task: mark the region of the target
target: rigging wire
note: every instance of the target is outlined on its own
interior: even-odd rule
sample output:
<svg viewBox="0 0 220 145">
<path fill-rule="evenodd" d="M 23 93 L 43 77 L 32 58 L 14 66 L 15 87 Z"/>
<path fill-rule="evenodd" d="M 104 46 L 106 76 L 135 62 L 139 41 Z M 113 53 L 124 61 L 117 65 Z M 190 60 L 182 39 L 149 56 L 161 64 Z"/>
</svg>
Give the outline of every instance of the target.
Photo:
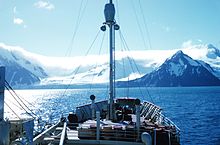
<svg viewBox="0 0 220 145">
<path fill-rule="evenodd" d="M 144 26 L 147 36 L 148 39 L 145 40 L 148 40 L 150 51 L 152 48 L 151 40 L 150 37 L 151 39 L 148 27 L 146 20 L 146 18 L 144 14 L 142 4 L 141 6 L 141 1 L 139 0 L 139 5 L 142 17 L 144 25 Z"/>
<path fill-rule="evenodd" d="M 103 44 L 106 32 L 105 34 L 104 32 L 102 38 L 101 43 L 99 49 L 98 55 L 100 56 L 102 48 L 103 48 Z M 93 84 L 94 78 L 95 76 L 93 74 L 92 81 L 90 84 L 90 92 L 92 88 L 92 82 Z M 96 61 L 95 69 L 96 67 L 97 69 L 98 64 Z"/>
<path fill-rule="evenodd" d="M 79 65 L 75 70 L 71 79 L 65 90 L 66 91 L 64 91 L 62 96 L 64 96 L 66 92 L 69 88 L 71 84 L 71 83 L 73 80 L 75 76 L 78 72 L 82 65 Z M 94 40 L 92 42 L 85 55 L 83 56 L 87 56 L 93 46 L 99 35 L 101 30 L 99 30 L 96 35 Z"/>
<path fill-rule="evenodd" d="M 15 94 L 17 95 L 29 105 L 35 108 L 36 106 L 31 103 L 28 101 L 23 97 L 17 94 L 11 86 L 10 87 L 11 89 L 14 93 Z M 15 106 L 19 108 L 19 106 L 18 106 L 14 103 L 13 103 Z M 40 112 L 43 112 L 39 109 L 36 109 Z M 9 83 L 8 82 L 8 84 L 9 84 Z M 25 103 L 24 102 L 24 104 L 25 104 Z M 21 109 L 21 108 L 20 107 L 20 109 Z"/>
<path fill-rule="evenodd" d="M 25 112 L 33 118 L 35 118 L 32 114 L 27 111 L 16 98 L 12 93 L 8 87 L 6 86 L 5 86 L 7 90 L 8 90 L 11 95 L 15 100 L 21 107 Z"/>
<path fill-rule="evenodd" d="M 151 43 L 150 36 L 147 23 L 145 17 L 145 15 L 144 15 L 142 6 L 140 0 L 139 1 L 139 5 L 142 17 L 144 23 L 144 27 L 147 34 L 150 49 L 151 49 Z M 144 38 L 144 34 L 141 28 L 141 23 L 139 21 L 136 9 L 135 8 L 135 4 L 134 6 L 133 0 L 132 1 L 132 7 L 135 15 L 136 21 L 140 31 L 141 37 L 144 43 L 145 48 L 147 49 L 146 44 L 146 42 Z M 130 50 L 125 40 L 125 39 L 122 34 L 121 30 L 119 30 L 119 32 L 120 38 L 125 49 L 126 51 L 126 48 L 129 52 Z M 133 58 L 128 57 L 129 63 L 131 66 L 132 71 L 134 71 L 134 69 L 132 65 L 132 61 L 135 66 L 135 67 L 139 74 L 141 74 L 136 63 Z M 147 90 L 147 86 L 145 86 L 147 91 L 147 93 L 149 96 L 152 102 L 154 103 L 153 99 L 150 94 L 148 88 Z M 138 86 L 140 91 L 143 97 L 143 92 L 141 91 L 140 86 Z M 116 9 L 118 10 L 118 6 L 116 4 Z M 123 68 L 124 66 L 124 60 L 123 62 Z M 128 78 L 128 83 L 129 81 L 129 76 Z M 116 3 L 119 1 L 116 0 Z M 130 86 L 127 83 L 128 87 Z M 128 92 L 126 93 L 129 93 L 129 89 Z M 119 13 L 118 16 L 119 18 Z"/>
<path fill-rule="evenodd" d="M 84 0 L 81 0 L 80 7 L 78 11 L 78 16 L 76 21 L 76 25 L 74 29 L 70 44 L 69 45 L 65 54 L 65 56 L 70 56 L 72 52 L 74 41 L 75 43 L 75 38 L 79 27 L 82 20 L 82 18 L 85 12 L 88 2 L 88 0 L 86 0 L 85 6 L 83 8 L 83 4 Z M 55 88 L 55 84 L 54 87 L 52 84 L 50 88 L 50 89 L 54 89 Z M 42 112 L 41 110 L 40 112 Z"/>
<path fill-rule="evenodd" d="M 119 9 L 119 5 L 118 0 L 116 0 L 116 7 L 117 13 L 116 14 L 118 18 L 118 19 L 117 23 L 120 24 L 120 20 Z"/>
<path fill-rule="evenodd" d="M 152 50 L 152 45 L 151 41 L 150 37 L 151 39 L 148 26 L 146 21 L 147 19 L 144 14 L 143 8 L 141 2 L 141 0 L 138 0 L 141 14 L 143 20 L 143 24 L 145 25 L 143 25 L 145 29 L 145 31 L 147 35 L 147 38 L 149 38 L 145 40 L 148 40 L 149 45 L 149 49 Z M 159 76 L 160 78 L 160 74 L 158 74 Z M 145 48 L 146 50 L 148 49 L 146 48 Z"/>
<path fill-rule="evenodd" d="M 31 116 L 31 117 L 36 118 L 32 115 L 36 115 L 34 116 L 39 117 L 26 105 L 16 93 L 13 89 L 6 80 L 5 82 L 6 82 L 5 88 L 6 86 L 6 88 L 9 92 L 11 95 L 15 100 L 21 107 L 23 109 L 25 110 L 23 111 L 27 111 L 25 112 Z M 28 112 L 23 106 L 24 105 L 31 113 Z M 19 98 L 20 102 L 18 100 Z"/>
<path fill-rule="evenodd" d="M 122 57 L 122 61 L 123 71 L 123 76 L 126 77 L 125 63 L 124 57 L 123 59 Z M 127 92 L 124 93 L 128 95 L 125 95 L 128 97 L 129 96 L 129 92 L 128 81 L 127 82 Z M 122 46 L 121 47 L 122 54 L 124 52 Z M 128 78 L 129 80 L 129 75 Z M 123 43 L 122 41 L 121 45 L 122 43 Z M 126 91 L 126 90 L 125 89 L 125 91 Z"/>
<path fill-rule="evenodd" d="M 85 12 L 85 10 L 87 6 L 88 0 L 86 0 L 86 3 L 84 7 L 83 8 L 83 4 L 84 0 L 82 0 L 80 4 L 80 9 L 79 7 L 78 15 L 75 28 L 73 34 L 70 44 L 66 52 L 65 56 L 70 56 L 72 52 L 72 50 L 73 48 L 72 49 L 75 40 L 78 29 L 82 20 L 82 18 Z"/>
<path fill-rule="evenodd" d="M 117 13 L 116 14 L 118 18 L 118 22 L 120 25 L 120 20 L 119 9 L 119 5 L 118 0 L 116 0 L 116 5 Z M 122 59 L 123 73 L 124 78 L 126 75 L 125 65 L 125 61 L 123 57 Z M 126 93 L 126 89 L 125 92 L 126 95 L 128 98 L 129 94 L 129 88 L 127 83 L 127 88 L 128 88 Z M 122 55 L 124 51 L 123 50 L 123 43 L 121 38 L 121 49 Z M 128 79 L 129 81 L 129 76 Z"/>
<path fill-rule="evenodd" d="M 13 104 L 13 105 L 21 110 L 22 110 L 22 108 L 13 102 L 14 101 L 8 100 L 9 102 Z"/>
<path fill-rule="evenodd" d="M 125 50 L 130 51 L 130 50 L 128 46 L 126 41 L 125 40 L 124 36 L 122 34 L 121 30 L 119 30 L 120 39 L 122 40 Z M 132 63 L 133 61 L 133 63 L 135 66 L 135 67 L 139 74 L 141 74 L 139 68 L 138 70 L 138 66 L 137 65 L 132 57 L 128 57 L 129 62 L 131 66 L 132 71 L 134 71 L 134 69 Z M 149 96 L 152 102 L 153 103 L 154 103 L 153 99 L 150 94 L 148 88 L 147 90 L 147 86 L 145 86 L 146 88 L 147 93 Z M 142 91 L 139 85 L 138 86 L 139 90 L 142 96 L 144 96 Z"/>
<path fill-rule="evenodd" d="M 17 113 L 4 101 L 4 102 L 6 105 L 14 114 L 20 121 L 21 119 Z"/>
<path fill-rule="evenodd" d="M 133 0 L 131 0 L 132 4 L 132 6 L 135 16 L 138 27 L 140 31 L 141 37 L 144 44 L 144 47 L 147 48 L 146 42 L 144 38 L 145 38 L 144 35 L 144 34 L 141 28 L 141 25 L 138 18 L 137 12 L 135 8 L 135 6 L 133 2 Z"/>
</svg>

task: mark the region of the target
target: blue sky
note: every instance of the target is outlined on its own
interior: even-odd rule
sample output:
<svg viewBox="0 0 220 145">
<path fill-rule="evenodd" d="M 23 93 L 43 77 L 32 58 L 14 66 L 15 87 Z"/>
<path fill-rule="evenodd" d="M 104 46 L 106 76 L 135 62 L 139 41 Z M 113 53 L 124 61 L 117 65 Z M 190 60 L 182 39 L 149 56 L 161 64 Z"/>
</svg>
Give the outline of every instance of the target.
<svg viewBox="0 0 220 145">
<path fill-rule="evenodd" d="M 104 21 L 103 8 L 107 0 L 35 0 L 0 0 L 0 42 L 9 45 L 19 46 L 29 51 L 48 56 L 71 56 L 84 55 L 98 32 L 100 27 Z M 112 0 L 117 4 L 118 15 L 116 15 L 116 21 L 118 21 L 122 32 L 128 44 L 130 49 L 134 50 L 157 49 L 172 49 L 179 48 L 185 42 L 190 41 L 195 44 L 200 43 L 211 43 L 220 48 L 220 0 Z M 92 55 L 99 53 L 100 44 L 102 39 L 103 33 L 100 33 L 93 47 Z M 71 46 L 71 42 L 77 22 L 80 6 L 81 4 L 83 10 L 85 6 L 85 11 L 81 12 L 80 24 L 76 32 L 76 36 Z M 101 53 L 106 53 L 109 45 L 104 43 Z M 120 40 L 116 40 L 116 45 L 119 50 L 121 49 Z M 108 34 L 106 34 L 104 42 L 107 43 Z M 73 50 L 69 51 L 70 45 Z M 119 38 L 117 33 L 115 38 Z M 140 30 L 138 25 L 142 26 Z M 145 23 L 148 29 L 146 30 Z M 143 13 L 140 8 L 142 7 Z M 145 40 L 145 46 L 143 40 Z"/>
</svg>

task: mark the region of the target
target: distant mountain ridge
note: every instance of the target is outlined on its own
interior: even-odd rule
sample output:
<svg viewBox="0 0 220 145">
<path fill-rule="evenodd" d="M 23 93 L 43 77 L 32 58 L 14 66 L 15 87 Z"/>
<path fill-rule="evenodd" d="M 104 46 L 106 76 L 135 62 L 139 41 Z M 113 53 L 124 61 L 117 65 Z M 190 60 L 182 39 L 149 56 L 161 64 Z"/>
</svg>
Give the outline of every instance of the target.
<svg viewBox="0 0 220 145">
<path fill-rule="evenodd" d="M 183 51 L 178 51 L 178 52 L 164 62 L 159 68 L 148 74 L 140 78 L 126 82 L 118 82 L 118 86 L 121 87 L 129 86 L 132 87 L 142 86 L 157 87 L 169 87 L 188 86 L 219 86 L 220 84 L 220 80 L 213 74 L 213 70 L 210 66 L 210 65 L 204 62 L 200 61 L 194 60 L 190 57 L 182 52 Z"/>
<path fill-rule="evenodd" d="M 3 48 L 3 50 L 0 46 L 0 66 L 5 66 L 6 76 L 6 80 L 10 85 L 18 87 L 24 87 L 31 86 L 35 84 L 39 84 L 41 81 L 41 79 L 47 77 L 47 75 L 44 71 L 42 67 L 32 63 L 28 60 L 23 57 L 21 51 L 8 49 L 9 48 Z"/>
<path fill-rule="evenodd" d="M 21 66 L 17 63 L 6 60 L 0 56 L 0 66 L 5 66 L 6 75 L 5 73 L 6 80 L 10 85 L 20 87 L 24 87 L 39 83 L 40 83 L 40 78 L 25 68 Z"/>
<path fill-rule="evenodd" d="M 68 85 L 69 83 L 72 85 L 83 85 L 96 83 L 100 84 L 108 82 L 109 73 L 108 62 L 108 55 L 103 55 L 99 56 L 93 55 L 85 57 L 72 57 L 67 58 L 57 57 L 49 57 L 31 53 L 19 47 L 14 46 L 10 46 L 0 43 L 0 65 L 6 66 L 7 81 L 14 86 L 28 86 L 39 85 L 43 86 L 56 85 Z M 206 72 L 202 70 L 206 68 L 211 74 L 220 78 L 220 54 L 219 49 L 210 44 L 208 45 L 195 45 L 188 48 L 183 48 L 179 51 L 181 49 L 167 50 L 154 50 L 142 51 L 120 52 L 116 52 L 116 81 L 124 81 L 136 79 L 161 69 L 163 63 L 169 59 L 176 57 L 175 55 L 184 53 L 191 57 L 190 58 L 186 57 L 182 59 L 189 60 L 193 58 L 195 60 L 188 61 L 192 66 L 196 64 L 201 67 L 203 66 L 204 68 L 194 68 L 190 71 L 200 72 L 198 71 Z M 170 73 L 177 78 L 179 74 L 180 76 L 187 65 L 182 65 L 185 61 L 183 61 L 178 64 L 174 62 L 170 63 Z M 149 80 L 149 85 L 155 86 L 156 82 L 157 81 Z M 175 80 L 171 84 L 176 85 Z M 133 64 L 135 60 L 136 64 Z M 179 84 L 180 87 L 183 84 Z M 156 75 L 151 75 L 152 77 Z"/>
</svg>

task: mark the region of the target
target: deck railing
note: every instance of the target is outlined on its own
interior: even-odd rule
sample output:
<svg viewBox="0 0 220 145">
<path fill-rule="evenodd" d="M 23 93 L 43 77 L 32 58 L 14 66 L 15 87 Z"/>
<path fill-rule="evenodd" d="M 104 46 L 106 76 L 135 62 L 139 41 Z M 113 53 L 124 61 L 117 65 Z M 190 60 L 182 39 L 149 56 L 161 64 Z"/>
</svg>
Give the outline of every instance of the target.
<svg viewBox="0 0 220 145">
<path fill-rule="evenodd" d="M 180 134 L 180 130 L 174 122 L 173 122 L 168 118 L 161 113 L 158 113 L 157 116 L 159 121 L 160 119 L 161 123 L 162 124 L 166 126 L 170 126 L 175 127 L 175 128 L 178 134 L 179 132 Z"/>
<path fill-rule="evenodd" d="M 180 133 L 180 129 L 177 127 L 175 123 L 170 120 L 170 119 L 163 115 L 161 111 L 163 110 L 158 106 L 156 106 L 156 105 L 149 102 L 144 102 L 142 105 L 141 112 L 141 116 L 148 120 L 150 120 L 154 122 L 158 122 L 157 123 L 162 125 L 167 126 L 175 127 L 176 131 L 178 132 L 176 133 Z"/>
</svg>

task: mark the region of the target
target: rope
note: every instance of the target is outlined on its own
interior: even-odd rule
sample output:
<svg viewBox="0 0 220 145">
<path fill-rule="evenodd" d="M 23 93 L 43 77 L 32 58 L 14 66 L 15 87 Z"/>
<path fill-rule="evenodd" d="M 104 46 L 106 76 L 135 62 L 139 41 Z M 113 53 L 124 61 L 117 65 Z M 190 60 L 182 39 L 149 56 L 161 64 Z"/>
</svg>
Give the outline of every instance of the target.
<svg viewBox="0 0 220 145">
<path fill-rule="evenodd" d="M 9 109 L 14 113 L 19 120 L 21 120 L 21 118 L 17 115 L 19 114 L 15 114 L 17 113 L 4 101 L 4 102 Z"/>
<path fill-rule="evenodd" d="M 105 34 L 104 32 L 101 42 L 99 49 L 98 55 L 100 56 L 102 48 L 103 48 L 103 44 L 106 32 Z M 95 76 L 93 74 L 92 81 L 90 84 L 90 92 L 92 88 L 92 84 Z M 96 62 L 95 69 L 98 65 L 98 63 Z"/>
<path fill-rule="evenodd" d="M 8 101 L 21 110 L 22 110 L 22 108 L 10 100 L 8 98 Z"/>
<path fill-rule="evenodd" d="M 10 89 L 6 86 L 5 86 L 11 95 L 21 107 L 27 114 L 34 118 L 35 118 L 32 114 L 27 111 L 21 104 L 10 91 Z"/>
<path fill-rule="evenodd" d="M 119 9 L 119 5 L 118 0 L 116 0 L 116 7 L 117 13 L 116 13 L 118 18 L 118 22 L 120 25 L 120 20 Z M 123 73 L 124 78 L 126 75 L 125 66 L 125 62 L 123 58 L 122 59 Z M 123 43 L 121 38 L 121 51 L 123 54 Z M 129 86 L 128 88 L 126 97 L 127 96 L 128 98 L 129 94 Z M 126 95 L 126 91 L 125 89 L 125 93 Z"/>
<path fill-rule="evenodd" d="M 151 45 L 150 35 L 148 27 L 146 20 L 146 17 L 145 17 L 141 3 L 141 1 L 139 0 L 139 5 L 142 16 L 143 22 L 144 22 L 144 26 L 148 39 L 145 40 L 148 40 L 150 49 L 152 49 L 152 43 Z"/>
<path fill-rule="evenodd" d="M 118 18 L 118 24 L 120 24 L 119 9 L 118 6 L 119 5 L 118 0 L 116 0 L 116 7 L 117 13 L 116 14 Z"/>
<path fill-rule="evenodd" d="M 126 77 L 126 71 L 125 71 L 125 60 L 122 58 L 122 65 L 123 65 L 123 76 Z M 129 87 L 128 87 L 128 81 L 127 81 L 127 88 L 128 88 L 128 90 L 127 90 L 127 95 L 126 95 L 128 97 L 129 96 Z M 123 49 L 121 45 L 121 50 L 123 54 Z M 128 79 L 129 79 L 129 76 L 128 76 Z M 123 42 L 121 43 L 122 44 Z M 121 40 L 122 41 L 122 40 Z M 125 94 L 126 94 L 126 93 Z"/>
<path fill-rule="evenodd" d="M 147 19 L 144 14 L 143 9 L 141 2 L 141 0 L 138 0 L 141 14 L 143 20 L 144 26 L 147 36 L 148 39 L 145 40 L 148 40 L 150 51 L 152 48 L 151 40 L 150 37 L 151 39 L 148 27 L 146 20 Z M 145 48 L 146 50 L 148 49 L 146 48 Z M 160 75 L 159 73 L 158 75 Z"/>
<path fill-rule="evenodd" d="M 5 88 L 6 86 L 6 88 L 9 92 L 11 95 L 15 100 L 21 107 L 23 110 L 24 108 L 24 112 L 25 110 L 27 114 L 34 118 L 36 118 L 32 115 L 35 115 L 37 118 L 37 115 L 26 105 L 16 93 L 13 89 L 8 83 L 9 82 L 5 81 L 6 83 Z M 28 112 L 23 106 L 24 105 L 31 113 Z M 17 97 L 22 103 L 22 104 L 15 98 Z M 11 93 L 13 92 L 16 96 L 16 97 Z"/>
<path fill-rule="evenodd" d="M 72 47 L 74 43 L 77 32 L 81 22 L 83 16 L 85 12 L 85 10 L 87 6 L 88 0 L 86 2 L 86 4 L 83 9 L 83 2 L 85 1 L 82 0 L 80 4 L 80 7 L 78 13 L 77 21 L 76 22 L 76 26 L 74 30 L 72 38 L 69 46 L 66 52 L 65 56 L 70 56 L 72 52 Z"/>
<path fill-rule="evenodd" d="M 131 55 L 131 59 L 129 56 L 128 59 L 132 70 L 134 73 L 134 69 L 132 63 L 133 62 L 134 63 L 135 67 L 139 74 L 141 74 L 139 70 L 137 65 Z M 130 51 L 130 50 L 122 34 L 121 30 L 119 30 L 120 38 L 122 40 L 124 48 L 126 49 L 124 50 Z M 150 98 L 152 102 L 153 103 L 154 103 L 153 99 L 150 94 L 148 88 L 147 90 L 147 86 L 145 86 L 147 93 Z M 138 85 L 139 90 L 142 96 L 144 96 L 142 91 L 141 90 L 140 85 Z"/>
<path fill-rule="evenodd" d="M 73 80 L 75 76 L 78 72 L 81 67 L 81 65 L 79 65 L 75 70 L 73 74 L 73 76 L 70 81 L 67 87 L 63 93 L 62 97 L 63 96 L 64 96 L 66 92 L 69 88 L 71 84 L 71 83 Z M 91 49 L 97 39 L 99 34 L 100 34 L 100 30 L 99 30 L 95 37 L 95 38 L 88 49 L 85 55 L 86 56 L 87 56 Z"/>
<path fill-rule="evenodd" d="M 144 38 L 144 34 L 141 28 L 141 25 L 138 19 L 137 12 L 135 8 L 135 6 L 133 2 L 133 0 L 131 0 L 132 4 L 132 6 L 135 16 L 138 27 L 140 31 L 141 37 L 144 44 L 144 47 L 147 48 L 146 43 Z"/>
</svg>

